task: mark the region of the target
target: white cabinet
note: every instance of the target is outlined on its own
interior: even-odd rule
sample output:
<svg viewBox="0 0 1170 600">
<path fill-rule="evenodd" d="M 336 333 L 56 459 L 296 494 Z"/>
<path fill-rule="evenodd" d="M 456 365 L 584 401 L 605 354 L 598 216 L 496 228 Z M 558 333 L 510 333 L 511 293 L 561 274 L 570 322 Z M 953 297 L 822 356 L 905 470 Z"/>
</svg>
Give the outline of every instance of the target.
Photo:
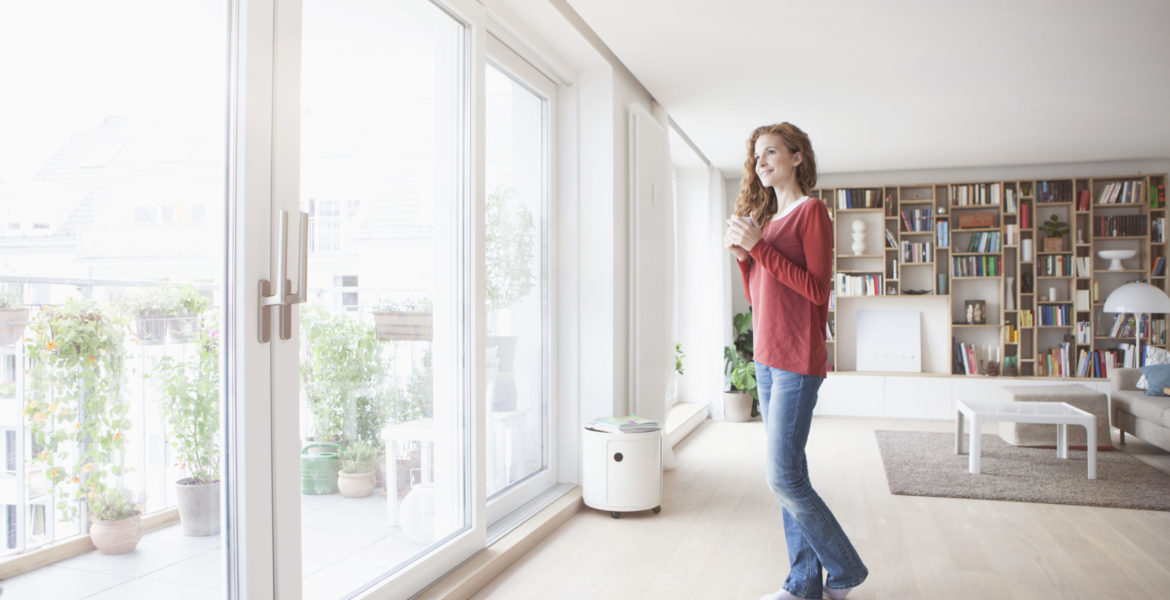
<svg viewBox="0 0 1170 600">
<path fill-rule="evenodd" d="M 582 467 L 583 471 L 583 499 L 586 505 L 598 509 L 611 511 L 611 516 L 617 518 L 623 512 L 652 509 L 657 513 L 660 508 L 662 491 L 660 431 L 637 433 L 608 433 L 585 429 L 583 435 Z"/>
</svg>

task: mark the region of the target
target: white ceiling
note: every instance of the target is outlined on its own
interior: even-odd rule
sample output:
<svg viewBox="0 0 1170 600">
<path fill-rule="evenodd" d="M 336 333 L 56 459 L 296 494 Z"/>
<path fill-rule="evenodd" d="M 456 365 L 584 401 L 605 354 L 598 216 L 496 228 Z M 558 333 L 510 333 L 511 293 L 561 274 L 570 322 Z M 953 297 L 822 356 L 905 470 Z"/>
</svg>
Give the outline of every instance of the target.
<svg viewBox="0 0 1170 600">
<path fill-rule="evenodd" d="M 664 107 L 708 159 L 727 176 L 739 177 L 746 154 L 746 138 L 757 125 L 790 120 L 811 135 L 821 173 L 1037 164 L 1170 158 L 1170 0 L 819 0 L 568 0 L 573 8 Z"/>
</svg>

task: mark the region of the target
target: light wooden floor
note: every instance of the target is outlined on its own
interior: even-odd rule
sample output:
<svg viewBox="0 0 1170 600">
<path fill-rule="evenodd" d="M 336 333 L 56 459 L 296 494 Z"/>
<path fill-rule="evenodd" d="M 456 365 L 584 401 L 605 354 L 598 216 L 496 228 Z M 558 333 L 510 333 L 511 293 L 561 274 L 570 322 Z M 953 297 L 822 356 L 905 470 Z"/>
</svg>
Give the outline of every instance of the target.
<svg viewBox="0 0 1170 600">
<path fill-rule="evenodd" d="M 951 422 L 829 418 L 815 418 L 808 448 L 811 481 L 841 521 L 870 570 L 870 578 L 850 595 L 850 599 L 1170 599 L 1170 513 L 1074 506 L 901 496 L 889 494 L 873 431 L 879 429 L 954 431 Z M 679 468 L 664 473 L 663 512 L 629 514 L 616 521 L 605 512 L 585 508 L 474 597 L 478 600 L 671 599 L 754 600 L 779 588 L 788 571 L 778 503 L 765 486 L 761 453 L 764 446 L 762 424 L 708 421 L 676 447 Z M 1170 473 L 1170 455 L 1131 438 L 1126 450 Z"/>
</svg>

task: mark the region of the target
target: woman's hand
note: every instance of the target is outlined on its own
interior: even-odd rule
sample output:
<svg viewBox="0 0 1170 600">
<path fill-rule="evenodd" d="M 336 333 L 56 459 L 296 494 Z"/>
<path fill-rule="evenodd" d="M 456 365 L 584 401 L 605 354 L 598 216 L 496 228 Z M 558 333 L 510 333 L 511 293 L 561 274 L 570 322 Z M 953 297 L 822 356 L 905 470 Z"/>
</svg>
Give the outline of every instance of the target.
<svg viewBox="0 0 1170 600">
<path fill-rule="evenodd" d="M 762 232 L 760 228 L 755 225 L 753 221 L 736 216 L 732 216 L 728 221 L 728 232 L 724 239 L 732 242 L 749 253 L 762 236 Z"/>
<path fill-rule="evenodd" d="M 725 234 L 723 242 L 726 248 L 734 254 L 739 261 L 743 261 L 747 259 L 748 255 L 747 251 L 737 245 L 736 241 L 738 237 L 733 235 L 729 227 Z"/>
</svg>

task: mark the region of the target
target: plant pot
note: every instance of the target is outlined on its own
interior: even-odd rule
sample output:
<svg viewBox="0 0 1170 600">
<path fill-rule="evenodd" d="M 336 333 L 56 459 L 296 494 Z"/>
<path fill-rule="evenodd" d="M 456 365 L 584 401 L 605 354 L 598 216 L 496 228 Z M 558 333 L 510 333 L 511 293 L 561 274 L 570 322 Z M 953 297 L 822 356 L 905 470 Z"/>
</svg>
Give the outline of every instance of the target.
<svg viewBox="0 0 1170 600">
<path fill-rule="evenodd" d="M 432 339 L 433 323 L 433 315 L 431 311 L 421 312 L 372 310 L 375 324 L 376 339 L 387 340 L 425 341 Z"/>
<path fill-rule="evenodd" d="M 337 474 L 339 469 L 338 444 L 321 442 L 306 444 L 302 450 L 301 459 L 302 494 L 319 495 L 337 493 Z"/>
<path fill-rule="evenodd" d="M 724 392 L 723 397 L 725 420 L 735 422 L 745 422 L 750 420 L 752 415 L 753 398 L 750 394 L 737 392 Z"/>
<path fill-rule="evenodd" d="M 338 472 L 337 486 L 339 490 L 344 497 L 355 498 L 367 497 L 371 494 L 375 486 L 376 481 L 375 472 L 373 470 L 360 473 L 354 473 Z"/>
<path fill-rule="evenodd" d="M 23 335 L 24 331 L 29 319 L 29 309 L 26 307 L 8 308 L 0 309 L 0 346 L 7 346 L 16 343 Z"/>
<path fill-rule="evenodd" d="M 90 538 L 96 548 L 104 554 L 123 554 L 134 550 L 142 537 L 141 522 L 141 514 L 135 516 L 113 521 L 94 521 L 90 528 Z"/>
<path fill-rule="evenodd" d="M 1043 247 L 1045 252 L 1059 252 L 1063 250 L 1063 237 L 1046 237 L 1043 241 Z"/>
<path fill-rule="evenodd" d="M 220 481 L 209 483 L 198 483 L 192 478 L 185 478 L 176 482 L 178 505 L 183 534 L 187 536 L 199 536 L 218 535 L 220 531 Z"/>
<path fill-rule="evenodd" d="M 182 343 L 189 342 L 195 339 L 198 328 L 198 322 L 199 318 L 197 315 L 186 314 L 172 317 L 167 326 L 167 333 L 170 339 L 175 342 Z"/>
<path fill-rule="evenodd" d="M 163 343 L 166 337 L 168 321 L 172 315 L 158 314 L 153 315 L 137 315 L 135 322 L 135 326 L 134 333 L 141 344 L 154 345 Z"/>
<path fill-rule="evenodd" d="M 517 336 L 487 336 L 487 346 L 497 348 L 498 364 L 494 379 L 491 383 L 491 410 L 498 412 L 506 412 L 515 411 L 517 406 L 517 393 L 513 370 L 515 359 L 515 353 L 518 340 Z"/>
</svg>

